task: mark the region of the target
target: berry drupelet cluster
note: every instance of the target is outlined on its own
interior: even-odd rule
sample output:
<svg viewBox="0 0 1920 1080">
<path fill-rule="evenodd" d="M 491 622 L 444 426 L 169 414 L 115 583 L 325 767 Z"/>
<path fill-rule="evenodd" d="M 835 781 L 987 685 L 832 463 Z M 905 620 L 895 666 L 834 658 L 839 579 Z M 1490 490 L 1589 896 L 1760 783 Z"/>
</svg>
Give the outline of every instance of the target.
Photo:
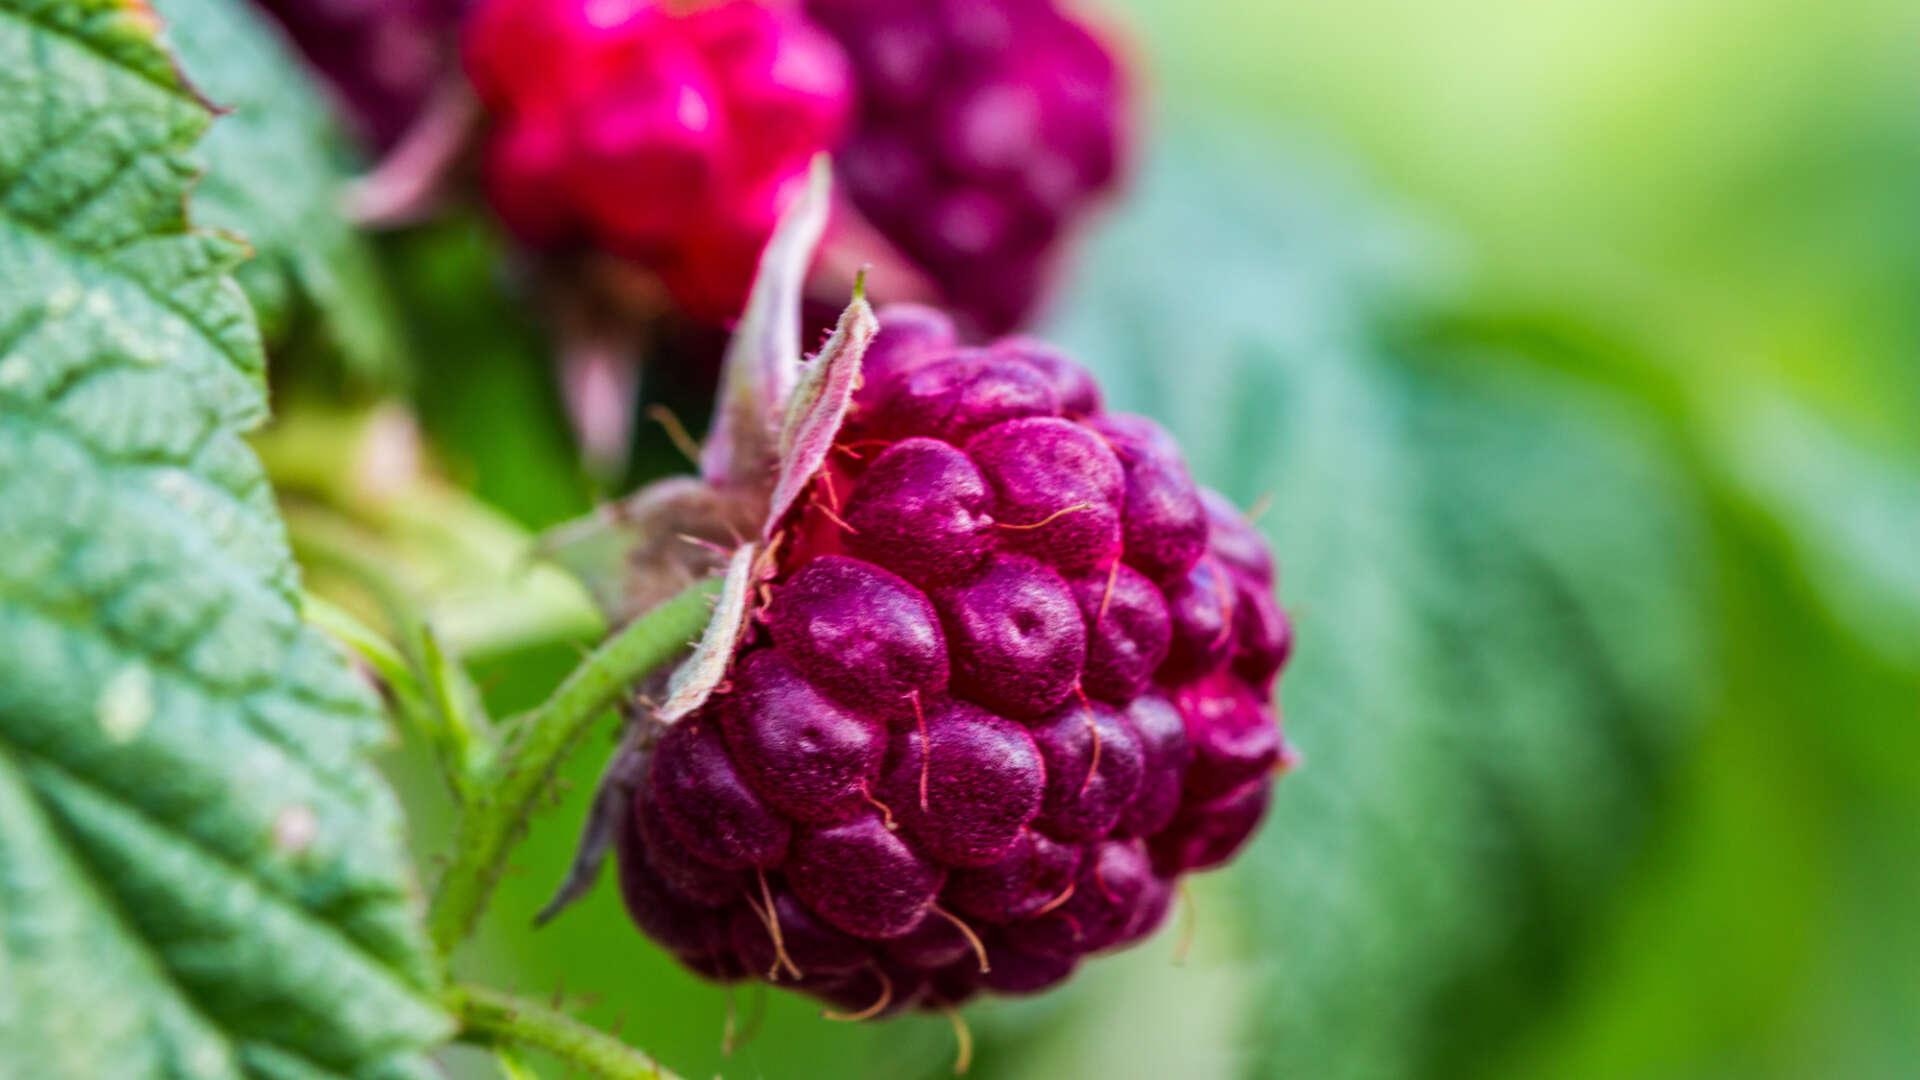
<svg viewBox="0 0 1920 1080">
<path fill-rule="evenodd" d="M 839 45 L 795 11 L 749 0 L 682 6 L 647 0 L 480 0 L 465 23 L 465 66 L 489 116 L 482 171 L 494 210 L 525 243 L 545 249 L 585 242 L 655 270 L 676 302 L 697 317 L 718 321 L 737 315 L 772 225 L 803 182 L 810 157 L 839 140 L 851 108 L 851 78 Z"/>
<path fill-rule="evenodd" d="M 835 451 L 774 543 L 777 565 L 717 694 L 662 733 L 615 828 L 623 894 L 637 924 L 692 969 L 717 980 L 764 979 L 812 994 L 859 1018 L 956 1004 L 979 992 L 1034 993 L 1067 978 L 1083 957 L 1135 943 L 1162 923 L 1180 875 L 1232 857 L 1263 817 L 1275 774 L 1290 761 L 1273 709 L 1272 688 L 1291 648 L 1291 626 L 1274 599 L 1274 565 L 1263 541 L 1236 509 L 1194 484 L 1171 436 L 1147 419 L 1104 411 L 1094 378 L 1064 354 L 1028 338 L 962 348 L 947 317 L 924 307 L 885 308 Z"/>
</svg>

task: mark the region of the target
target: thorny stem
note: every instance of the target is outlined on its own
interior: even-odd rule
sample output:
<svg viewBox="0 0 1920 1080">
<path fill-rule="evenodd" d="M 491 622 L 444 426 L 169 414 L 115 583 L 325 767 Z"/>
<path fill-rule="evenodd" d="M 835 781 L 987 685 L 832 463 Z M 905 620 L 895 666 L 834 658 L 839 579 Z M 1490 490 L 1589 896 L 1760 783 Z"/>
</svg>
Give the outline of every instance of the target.
<svg viewBox="0 0 1920 1080">
<path fill-rule="evenodd" d="M 524 833 L 531 812 L 548 787 L 557 768 L 599 720 L 637 680 L 680 654 L 698 637 L 710 618 L 710 600 L 720 587 L 718 579 L 697 582 L 617 632 L 576 668 L 547 701 L 517 726 L 516 735 L 472 786 L 474 797 L 464 808 L 456 831 L 450 865 L 435 892 L 428 915 L 429 934 L 444 956 L 468 935 L 503 873 L 508 852 Z"/>
<path fill-rule="evenodd" d="M 459 1041 L 491 1046 L 503 1044 L 546 1052 L 577 1068 L 607 1080 L 680 1080 L 677 1076 L 617 1038 L 544 1005 L 481 987 L 460 984 L 447 991 L 446 1004 L 461 1022 Z"/>
</svg>

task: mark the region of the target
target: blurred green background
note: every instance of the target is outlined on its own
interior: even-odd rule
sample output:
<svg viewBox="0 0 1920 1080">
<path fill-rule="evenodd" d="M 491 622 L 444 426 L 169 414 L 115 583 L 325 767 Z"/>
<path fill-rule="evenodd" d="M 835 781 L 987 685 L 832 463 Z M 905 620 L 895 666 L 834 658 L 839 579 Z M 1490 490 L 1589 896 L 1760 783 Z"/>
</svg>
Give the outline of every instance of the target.
<svg viewBox="0 0 1920 1080">
<path fill-rule="evenodd" d="M 975 1077 L 1898 1077 L 1920 1072 L 1920 9 L 1895 0 L 1561 0 L 1356 0 L 1347 4 L 1134 0 L 1117 8 L 1150 72 L 1146 160 L 1134 192 L 1095 228 L 1050 327 L 1105 378 L 1114 404 L 1158 416 L 1189 446 L 1196 474 L 1246 506 L 1263 499 L 1303 644 L 1282 686 L 1289 734 L 1306 752 L 1254 849 L 1194 887 L 1192 956 L 1176 966 L 1173 929 L 1134 953 L 1089 964 L 1066 991 L 1039 1001 L 974 1006 Z M 724 992 L 687 976 L 629 927 L 610 884 L 537 934 L 526 925 L 566 863 L 604 741 L 569 766 L 570 792 L 539 820 L 465 965 L 468 973 L 528 994 L 560 993 L 689 1077 L 929 1077 L 948 1071 L 953 1036 L 940 1018 L 848 1027 L 781 993 Z M 543 337 L 515 314 L 485 231 L 456 222 L 384 239 L 380 250 L 412 340 L 418 410 L 446 470 L 530 528 L 560 521 L 591 506 L 545 368 Z M 501 712 L 538 701 L 576 656 L 557 647 L 480 660 L 478 677 Z M 391 762 L 416 816 L 425 875 L 446 822 L 433 782 L 404 752 Z M 728 1008 L 758 1033 L 728 1058 L 719 1051 Z M 488 1075 L 479 1054 L 453 1050 L 455 1071 Z"/>
</svg>

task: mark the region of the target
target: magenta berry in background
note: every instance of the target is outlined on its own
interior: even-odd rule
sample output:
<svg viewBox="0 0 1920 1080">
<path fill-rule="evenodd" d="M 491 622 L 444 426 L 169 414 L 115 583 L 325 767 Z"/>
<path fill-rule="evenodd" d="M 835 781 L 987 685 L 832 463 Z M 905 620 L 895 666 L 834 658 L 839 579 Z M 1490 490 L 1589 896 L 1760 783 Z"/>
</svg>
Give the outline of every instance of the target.
<svg viewBox="0 0 1920 1080">
<path fill-rule="evenodd" d="M 1024 338 L 965 348 L 944 316 L 922 306 L 883 308 L 872 361 L 830 458 L 776 543 L 777 563 L 718 692 L 663 736 L 617 831 L 624 891 L 638 925 L 708 979 L 765 979 L 865 1017 L 951 1005 L 978 993 L 1035 994 L 1068 977 L 1084 957 L 1141 941 L 1164 921 L 1180 875 L 1230 860 L 1263 818 L 1275 776 L 1291 761 L 1275 713 L 1272 687 L 1290 652 L 1293 631 L 1273 595 L 1274 568 L 1264 540 L 1227 501 L 1195 487 L 1171 435 L 1142 418 L 1104 412 L 1091 375 L 1059 351 Z"/>
<path fill-rule="evenodd" d="M 721 323 L 739 313 L 762 248 L 785 205 L 799 192 L 810 157 L 840 141 L 851 109 L 851 80 L 845 56 L 832 38 L 787 6 L 748 0 L 682 6 L 657 0 L 477 0 L 466 23 L 463 45 L 466 68 L 489 116 L 482 172 L 493 208 L 522 241 L 538 247 L 595 246 L 654 270 L 676 302 L 696 318 Z"/>
<path fill-rule="evenodd" d="M 806 12 L 840 41 L 854 66 L 860 103 L 857 125 L 837 154 L 842 180 L 859 210 L 938 285 L 946 302 L 972 335 L 1002 334 L 1024 322 L 1045 290 L 1061 243 L 1086 211 L 1117 186 L 1128 144 L 1127 73 L 1112 47 L 1073 13 L 1049 0 L 805 0 Z"/>
<path fill-rule="evenodd" d="M 454 69 L 458 21 L 469 0 L 256 0 L 281 26 L 310 64 L 330 83 L 362 139 L 376 152 L 391 147 L 412 124 L 445 74 Z"/>
</svg>

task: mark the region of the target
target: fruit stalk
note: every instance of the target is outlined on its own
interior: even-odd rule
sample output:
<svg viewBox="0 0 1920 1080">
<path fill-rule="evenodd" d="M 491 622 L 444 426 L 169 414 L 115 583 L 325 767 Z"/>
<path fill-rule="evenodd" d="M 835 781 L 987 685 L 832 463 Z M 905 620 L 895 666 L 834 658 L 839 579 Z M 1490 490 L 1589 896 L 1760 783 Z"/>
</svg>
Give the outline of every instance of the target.
<svg viewBox="0 0 1920 1080">
<path fill-rule="evenodd" d="M 546 1052 L 564 1060 L 570 1066 L 610 1080 L 680 1080 L 674 1073 L 664 1069 L 646 1055 L 610 1035 L 544 1005 L 482 987 L 462 985 L 450 989 L 445 1002 L 461 1023 L 460 1040 L 483 1045 L 507 1044 Z"/>
<path fill-rule="evenodd" d="M 699 636 L 710 619 L 709 602 L 720 586 L 717 578 L 697 582 L 620 630 L 583 661 L 548 699 L 520 724 L 514 737 L 470 788 L 477 796 L 462 809 L 451 862 L 434 894 L 428 916 L 430 935 L 443 955 L 449 954 L 470 931 L 503 873 L 506 855 L 525 830 L 528 819 L 559 765 L 605 712 L 647 674 L 672 660 Z"/>
</svg>

